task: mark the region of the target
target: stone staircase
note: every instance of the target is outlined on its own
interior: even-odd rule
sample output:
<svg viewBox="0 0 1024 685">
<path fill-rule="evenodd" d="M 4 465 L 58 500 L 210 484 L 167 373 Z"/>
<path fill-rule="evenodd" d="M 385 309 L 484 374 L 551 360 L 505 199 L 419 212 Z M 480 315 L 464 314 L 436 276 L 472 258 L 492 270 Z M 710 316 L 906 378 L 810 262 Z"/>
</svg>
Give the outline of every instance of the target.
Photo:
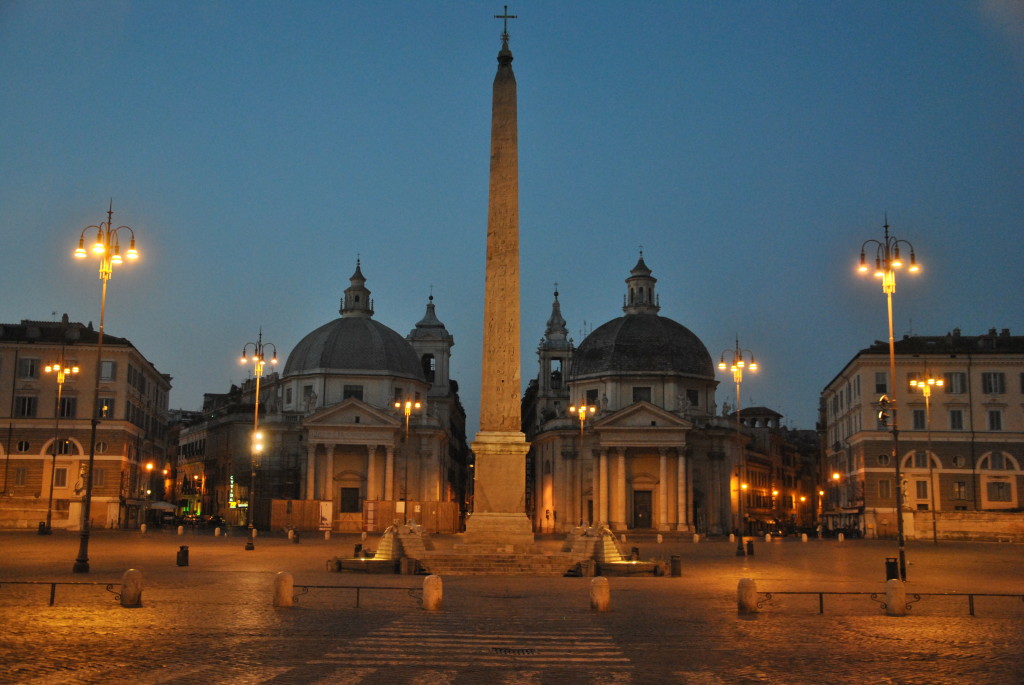
<svg viewBox="0 0 1024 685">
<path fill-rule="evenodd" d="M 417 558 L 423 569 L 432 574 L 444 576 L 489 575 L 546 576 L 563 576 L 586 558 L 577 554 L 565 553 L 555 554 L 531 553 L 465 552 L 427 551 Z"/>
</svg>

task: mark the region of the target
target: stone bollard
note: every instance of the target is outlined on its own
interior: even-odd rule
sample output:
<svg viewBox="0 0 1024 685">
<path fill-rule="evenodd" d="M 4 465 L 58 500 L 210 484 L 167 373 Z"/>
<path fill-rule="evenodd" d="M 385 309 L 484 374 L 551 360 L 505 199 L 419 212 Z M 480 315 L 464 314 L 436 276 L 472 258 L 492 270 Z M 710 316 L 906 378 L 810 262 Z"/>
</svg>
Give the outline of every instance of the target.
<svg viewBox="0 0 1024 685">
<path fill-rule="evenodd" d="M 141 571 L 133 569 L 129 569 L 124 572 L 122 577 L 120 599 L 121 606 L 127 608 L 142 607 L 142 590 L 143 584 Z"/>
<path fill-rule="evenodd" d="M 181 567 L 189 565 L 189 547 L 186 545 L 181 545 L 177 553 L 176 558 L 176 562 L 177 566 Z"/>
<path fill-rule="evenodd" d="M 324 539 L 325 541 L 330 540 L 331 535 L 331 531 L 329 530 L 325 530 L 324 533 Z"/>
<path fill-rule="evenodd" d="M 423 582 L 423 599 L 422 603 L 424 610 L 431 611 L 441 611 L 443 595 L 443 586 L 442 577 L 435 575 L 428 575 Z"/>
<path fill-rule="evenodd" d="M 367 538 L 367 534 L 365 531 L 361 533 L 361 541 L 365 542 Z"/>
<path fill-rule="evenodd" d="M 904 583 L 900 580 L 895 578 L 886 581 L 886 614 L 890 616 L 905 616 L 907 612 L 906 603 L 906 592 Z"/>
<path fill-rule="evenodd" d="M 663 543 L 664 537 L 663 539 L 663 535 L 659 533 L 656 538 L 658 544 L 659 544 Z"/>
<path fill-rule="evenodd" d="M 606 612 L 610 610 L 610 587 L 607 577 L 600 576 L 595 578 L 591 581 L 590 594 L 590 603 L 592 611 L 602 612 Z"/>
<path fill-rule="evenodd" d="M 732 543 L 736 542 L 736 535 L 732 533 L 730 533 L 729 538 L 729 542 Z"/>
<path fill-rule="evenodd" d="M 251 536 L 254 540 L 256 538 L 258 534 L 258 530 L 254 527 L 251 532 L 252 532 Z"/>
<path fill-rule="evenodd" d="M 765 536 L 765 542 L 770 542 L 772 541 L 772 537 L 770 533 L 766 533 Z"/>
<path fill-rule="evenodd" d="M 805 542 L 804 543 L 808 542 L 808 536 L 806 533 L 802 533 L 801 536 L 801 542 Z"/>
<path fill-rule="evenodd" d="M 273 606 L 278 607 L 292 607 L 294 604 L 294 580 L 293 575 L 287 572 L 278 572 L 275 578 Z"/>
<path fill-rule="evenodd" d="M 288 540 L 292 540 L 295 532 L 294 529 L 289 528 L 287 532 L 287 538 Z"/>
<path fill-rule="evenodd" d="M 739 581 L 737 593 L 738 609 L 739 613 L 758 613 L 757 600 L 757 591 L 756 582 L 752 579 L 748 578 L 744 578 Z"/>
<path fill-rule="evenodd" d="M 620 539 L 623 544 L 627 542 L 627 537 L 625 533 L 621 534 Z"/>
<path fill-rule="evenodd" d="M 180 525 L 177 528 L 177 535 L 181 537 L 184 533 L 184 526 Z"/>
<path fill-rule="evenodd" d="M 215 537 L 219 537 L 221 534 L 221 529 L 220 527 L 216 527 L 214 531 L 214 535 Z"/>
<path fill-rule="evenodd" d="M 839 532 L 841 533 L 838 533 L 837 538 L 838 542 L 840 543 L 844 542 L 845 538 L 845 537 L 844 533 Z"/>
<path fill-rule="evenodd" d="M 698 533 L 694 533 L 693 536 L 693 543 L 699 543 L 700 539 L 700 534 Z"/>
<path fill-rule="evenodd" d="M 140 525 L 140 533 L 144 535 L 147 531 L 147 525 L 144 523 Z"/>
</svg>

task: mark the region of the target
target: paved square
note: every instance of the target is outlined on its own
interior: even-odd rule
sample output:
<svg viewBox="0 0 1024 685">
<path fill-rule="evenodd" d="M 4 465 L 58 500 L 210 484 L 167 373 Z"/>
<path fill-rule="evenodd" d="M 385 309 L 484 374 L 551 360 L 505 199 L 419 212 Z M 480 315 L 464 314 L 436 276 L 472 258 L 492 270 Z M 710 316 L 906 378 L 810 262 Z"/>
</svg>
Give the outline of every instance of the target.
<svg viewBox="0 0 1024 685">
<path fill-rule="evenodd" d="M 976 617 L 969 616 L 967 598 L 923 595 L 906 617 L 887 617 L 867 595 L 827 595 L 824 614 L 819 616 L 817 596 L 778 595 L 756 616 L 740 616 L 735 608 L 738 579 L 755 578 L 760 591 L 884 592 L 884 561 L 895 549 L 891 541 L 757 541 L 754 557 L 738 557 L 729 542 L 630 540 L 644 559 L 682 557 L 683 577 L 611 578 L 612 610 L 603 614 L 590 611 L 588 578 L 445 577 L 443 611 L 424 612 L 416 596 L 422 577 L 342 574 L 326 572 L 326 558 L 350 553 L 358 536 L 336 536 L 329 541 L 305 536 L 299 545 L 280 537 L 258 538 L 255 551 L 243 551 L 243 538 L 191 533 L 95 531 L 90 548 L 91 573 L 71 574 L 79 538 L 63 531 L 46 538 L 27 532 L 0 532 L 0 622 L 0 682 L 7 683 L 387 683 L 586 684 L 617 685 L 648 683 L 769 683 L 781 685 L 812 683 L 1024 683 L 1024 602 L 1019 598 L 976 597 Z M 910 544 L 907 593 L 1024 593 L 1024 546 L 975 543 Z M 57 586 L 54 607 L 48 606 L 49 586 L 8 584 L 14 580 L 117 582 L 128 567 L 143 571 L 143 607 L 123 609 L 102 586 Z M 296 585 L 357 585 L 414 590 L 361 591 L 357 609 L 353 589 L 310 589 L 292 609 L 272 607 L 274 577 L 279 570 L 293 573 Z M 176 567 L 176 552 L 182 543 L 190 547 L 190 566 Z M 555 550 L 560 542 L 551 538 L 539 544 Z"/>
</svg>

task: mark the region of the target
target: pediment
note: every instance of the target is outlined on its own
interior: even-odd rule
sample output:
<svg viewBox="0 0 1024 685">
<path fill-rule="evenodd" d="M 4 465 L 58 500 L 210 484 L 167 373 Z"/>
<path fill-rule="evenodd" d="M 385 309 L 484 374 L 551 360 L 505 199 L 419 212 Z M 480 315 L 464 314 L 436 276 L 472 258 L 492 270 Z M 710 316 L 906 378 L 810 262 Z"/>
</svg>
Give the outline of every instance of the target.
<svg viewBox="0 0 1024 685">
<path fill-rule="evenodd" d="M 593 422 L 595 430 L 622 429 L 679 429 L 688 430 L 694 427 L 692 422 L 671 412 L 667 411 L 648 402 L 642 401 L 630 405 L 620 410 L 599 418 Z"/>
<path fill-rule="evenodd" d="M 402 422 L 399 417 L 386 410 L 381 409 L 356 398 L 349 397 L 339 403 L 323 408 L 307 417 L 303 421 L 303 425 L 308 428 L 344 427 L 349 428 L 355 427 L 368 428 L 398 428 Z"/>
</svg>

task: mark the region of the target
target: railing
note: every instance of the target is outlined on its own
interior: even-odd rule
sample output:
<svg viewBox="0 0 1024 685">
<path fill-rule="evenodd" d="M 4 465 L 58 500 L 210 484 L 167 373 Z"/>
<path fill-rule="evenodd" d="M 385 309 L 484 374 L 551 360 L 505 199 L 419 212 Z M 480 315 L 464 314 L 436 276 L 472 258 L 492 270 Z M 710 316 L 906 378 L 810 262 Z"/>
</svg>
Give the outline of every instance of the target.
<svg viewBox="0 0 1024 685">
<path fill-rule="evenodd" d="M 308 593 L 312 589 L 355 589 L 355 607 L 360 608 L 360 593 L 362 590 L 383 591 L 406 591 L 410 597 L 412 597 L 422 604 L 422 587 L 389 587 L 367 586 L 345 585 L 294 585 L 295 589 L 303 591 L 295 593 L 295 602 L 298 602 L 299 597 Z"/>
<path fill-rule="evenodd" d="M 119 591 L 114 591 L 114 587 L 120 587 L 122 583 L 113 583 L 82 581 L 0 581 L 0 586 L 17 584 L 24 585 L 50 585 L 49 602 L 49 606 L 55 606 L 56 585 L 100 585 L 105 586 L 105 590 L 113 594 L 115 601 L 119 601 L 121 598 Z"/>
<path fill-rule="evenodd" d="M 829 595 L 868 595 L 871 600 L 876 601 L 883 612 L 887 607 L 886 603 L 878 596 L 885 593 L 873 592 L 802 591 L 777 591 L 775 592 L 758 592 L 763 597 L 758 600 L 757 606 L 759 609 L 770 603 L 776 595 L 805 595 L 818 597 L 818 614 L 824 614 L 824 596 Z M 975 597 L 1005 597 L 1016 598 L 1024 602 L 1024 594 L 990 593 L 908 593 L 913 599 L 906 603 L 906 609 L 911 611 L 913 604 L 919 602 L 924 597 L 966 597 L 968 601 L 969 616 L 975 616 Z"/>
</svg>

